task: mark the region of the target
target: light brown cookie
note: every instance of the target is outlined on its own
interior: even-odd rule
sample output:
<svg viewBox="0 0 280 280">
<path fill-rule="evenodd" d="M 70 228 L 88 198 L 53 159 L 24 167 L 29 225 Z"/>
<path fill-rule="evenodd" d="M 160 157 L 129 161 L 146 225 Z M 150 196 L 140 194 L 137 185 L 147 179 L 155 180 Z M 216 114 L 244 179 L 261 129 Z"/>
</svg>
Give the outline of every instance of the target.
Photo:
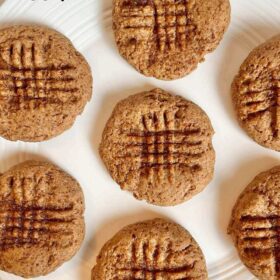
<svg viewBox="0 0 280 280">
<path fill-rule="evenodd" d="M 154 90 L 133 95 L 117 104 L 105 128 L 100 146 L 100 154 L 113 179 L 125 190 L 132 192 L 136 198 L 145 200 L 153 204 L 165 206 L 178 204 L 187 200 L 204 189 L 211 180 L 214 172 L 215 154 L 211 143 L 214 132 L 209 119 L 203 110 L 193 103 L 178 96 L 174 96 L 160 89 Z"/>
<path fill-rule="evenodd" d="M 213 51 L 219 44 L 228 26 L 230 19 L 230 4 L 228 0 L 213 0 L 209 1 L 201 0 L 114 0 L 113 15 L 113 27 L 115 35 L 115 39 L 120 53 L 131 65 L 144 75 L 166 80 L 170 80 L 180 78 L 186 75 L 192 71 L 197 67 L 198 63 L 203 61 L 206 54 Z"/>
<path fill-rule="evenodd" d="M 266 42 L 253 50 L 241 66 L 240 70 L 233 83 L 232 90 L 233 99 L 239 121 L 241 125 L 252 139 L 261 145 L 280 152 L 280 65 L 280 36 L 277 36 Z"/>
<path fill-rule="evenodd" d="M 162 219 L 155 219 L 127 226 L 119 232 L 110 240 L 103 247 L 97 259 L 97 263 L 92 272 L 92 280 L 111 280 L 116 279 L 120 280 L 129 279 L 159 279 L 164 280 L 189 279 L 208 280 L 206 266 L 203 254 L 197 243 L 185 229 L 175 223 Z"/>
<path fill-rule="evenodd" d="M 280 280 L 280 250 L 279 252 L 280 237 L 280 165 L 269 170 L 258 175 L 247 187 L 240 196 L 233 210 L 231 221 L 229 226 L 229 230 L 240 257 L 243 262 L 259 280 Z"/>
<path fill-rule="evenodd" d="M 26 278 L 35 277 L 48 274 L 73 257 L 79 249 L 84 238 L 85 228 L 83 215 L 84 211 L 84 200 L 83 193 L 77 181 L 57 167 L 49 163 L 36 161 L 27 161 L 12 168 L 0 176 L 0 269 Z"/>
<path fill-rule="evenodd" d="M 87 102 L 90 100 L 92 92 L 92 80 L 90 68 L 86 61 L 81 54 L 77 52 L 71 42 L 61 34 L 53 30 L 43 27 L 28 25 L 29 26 L 19 25 L 6 28 L 0 30 L 0 136 L 12 140 L 19 140 L 31 142 L 44 141 L 60 134 L 72 126 L 76 118 L 83 110 Z"/>
</svg>

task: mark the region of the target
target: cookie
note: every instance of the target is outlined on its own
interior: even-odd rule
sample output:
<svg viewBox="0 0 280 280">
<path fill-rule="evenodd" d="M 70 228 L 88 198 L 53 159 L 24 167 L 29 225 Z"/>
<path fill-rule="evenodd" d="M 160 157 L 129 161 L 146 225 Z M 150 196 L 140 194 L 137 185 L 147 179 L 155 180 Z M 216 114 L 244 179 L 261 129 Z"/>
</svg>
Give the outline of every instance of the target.
<svg viewBox="0 0 280 280">
<path fill-rule="evenodd" d="M 243 262 L 258 279 L 263 280 L 276 280 L 280 279 L 280 256 L 279 252 L 280 236 L 280 174 L 280 165 L 258 175 L 249 185 L 240 196 L 233 210 L 229 231 L 231 235 L 240 257 Z"/>
<path fill-rule="evenodd" d="M 239 121 L 241 125 L 252 139 L 263 146 L 280 152 L 280 101 L 279 97 L 280 91 L 280 76 L 279 72 L 280 66 L 280 35 L 271 39 L 253 50 L 241 66 L 240 70 L 232 85 L 232 91 L 233 99 Z"/>
<path fill-rule="evenodd" d="M 92 91 L 92 80 L 91 71 L 88 64 L 81 54 L 77 52 L 71 42 L 61 34 L 53 30 L 43 27 L 28 25 L 19 25 L 6 28 L 0 30 L 0 136 L 13 141 L 20 140 L 30 142 L 35 142 L 47 140 L 60 134 L 72 126 L 77 116 L 81 114 L 87 102 L 90 100 Z"/>
<path fill-rule="evenodd" d="M 164 280 L 189 279 L 208 280 L 206 266 L 203 254 L 197 243 L 192 237 L 188 231 L 176 224 L 163 219 L 154 219 L 127 226 L 119 232 L 110 240 L 103 247 L 97 259 L 97 263 L 92 272 L 92 280 L 111 280 L 116 279 L 120 280 L 129 279 L 159 279 Z"/>
<path fill-rule="evenodd" d="M 73 257 L 79 249 L 84 238 L 85 228 L 83 215 L 84 211 L 84 200 L 83 193 L 77 181 L 57 167 L 49 163 L 37 161 L 27 161 L 12 168 L 0 176 L 0 269 L 26 278 L 35 277 L 48 274 Z"/>
<path fill-rule="evenodd" d="M 213 0 L 209 1 L 201 0 L 114 0 L 113 9 L 113 26 L 116 43 L 120 53 L 136 70 L 145 75 L 164 80 L 171 80 L 180 78 L 188 74 L 196 68 L 199 63 L 203 61 L 206 54 L 215 50 L 222 38 L 229 24 L 230 18 L 230 4 L 228 0 Z"/>
<path fill-rule="evenodd" d="M 211 143 L 214 132 L 208 117 L 197 105 L 178 96 L 174 96 L 160 89 L 156 89 L 133 95 L 117 104 L 104 130 L 100 147 L 100 154 L 113 179 L 125 190 L 132 192 L 137 199 L 144 200 L 156 205 L 166 206 L 179 204 L 187 200 L 204 189 L 213 177 L 215 158 L 215 153 Z"/>
</svg>

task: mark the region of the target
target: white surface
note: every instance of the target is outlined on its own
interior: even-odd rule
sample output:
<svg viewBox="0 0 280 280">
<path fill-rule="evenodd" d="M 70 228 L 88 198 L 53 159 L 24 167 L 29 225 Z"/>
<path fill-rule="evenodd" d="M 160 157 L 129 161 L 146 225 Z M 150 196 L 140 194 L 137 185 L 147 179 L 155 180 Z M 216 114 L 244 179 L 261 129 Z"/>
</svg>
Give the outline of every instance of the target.
<svg viewBox="0 0 280 280">
<path fill-rule="evenodd" d="M 251 49 L 270 37 L 280 31 L 280 0 L 232 0 L 232 20 L 231 25 L 221 44 L 213 54 L 208 55 L 205 63 L 201 64 L 197 70 L 185 78 L 177 81 L 164 82 L 146 78 L 135 71 L 119 56 L 115 47 L 110 26 L 110 0 L 67 0 L 63 2 L 56 0 L 21 0 L 6 0 L 0 7 L 0 23 L 23 22 L 39 22 L 56 28 L 68 36 L 87 58 L 92 67 L 94 75 L 94 95 L 82 116 L 78 118 L 73 128 L 59 137 L 47 142 L 37 144 L 15 143 L 0 139 L 0 172 L 4 172 L 9 167 L 24 160 L 32 158 L 46 158 L 56 163 L 78 179 L 84 190 L 86 201 L 86 215 L 87 235 L 80 252 L 69 262 L 50 275 L 39 279 L 54 280 L 90 280 L 90 272 L 97 254 L 105 241 L 125 225 L 148 218 L 159 216 L 166 216 L 181 224 L 190 231 L 201 246 L 205 254 L 211 280 L 244 280 L 255 279 L 240 262 L 226 233 L 226 229 L 233 204 L 243 188 L 251 181 L 256 174 L 279 163 L 279 154 L 259 146 L 249 139 L 237 125 L 230 98 L 230 84 L 240 65 Z M 127 193 L 120 191 L 119 187 L 111 180 L 98 155 L 98 146 L 103 128 L 116 102 L 133 93 L 156 86 L 180 94 L 201 106 L 209 114 L 216 132 L 214 143 L 217 154 L 215 178 L 205 191 L 190 201 L 177 207 L 167 208 L 155 207 L 136 200 Z M 19 278 L 0 271 L 0 280 L 14 280 Z"/>
</svg>

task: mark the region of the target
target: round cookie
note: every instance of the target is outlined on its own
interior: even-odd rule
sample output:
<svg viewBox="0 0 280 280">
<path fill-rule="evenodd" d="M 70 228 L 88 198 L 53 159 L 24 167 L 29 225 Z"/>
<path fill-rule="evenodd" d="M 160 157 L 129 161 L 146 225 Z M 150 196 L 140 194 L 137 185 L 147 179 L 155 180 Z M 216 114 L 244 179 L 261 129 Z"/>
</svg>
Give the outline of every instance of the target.
<svg viewBox="0 0 280 280">
<path fill-rule="evenodd" d="M 206 266 L 203 254 L 197 243 L 185 229 L 175 223 L 162 219 L 154 219 L 127 226 L 119 232 L 110 240 L 103 247 L 97 259 L 97 263 L 92 272 L 92 280 L 135 279 L 160 279 L 164 280 L 187 279 L 207 280 L 207 273 Z"/>
<path fill-rule="evenodd" d="M 113 27 L 117 46 L 121 55 L 135 68 L 144 75 L 153 77 L 164 80 L 171 80 L 180 78 L 186 75 L 195 69 L 199 63 L 203 61 L 206 54 L 213 51 L 219 44 L 229 24 L 230 18 L 230 4 L 228 0 L 212 0 L 210 1 L 200 0 L 114 0 L 113 9 Z"/>
<path fill-rule="evenodd" d="M 132 192 L 137 199 L 145 200 L 152 204 L 164 206 L 176 205 L 187 200 L 204 189 L 213 177 L 215 158 L 215 153 L 212 146 L 212 137 L 214 132 L 209 119 L 203 110 L 193 103 L 181 97 L 172 95 L 160 89 L 154 90 L 133 95 L 117 104 L 105 128 L 100 146 L 100 154 L 113 179 L 125 190 Z"/>
<path fill-rule="evenodd" d="M 233 99 L 239 121 L 241 125 L 252 139 L 261 145 L 280 152 L 280 101 L 279 97 L 280 89 L 280 76 L 279 72 L 280 66 L 280 36 L 276 36 L 253 50 L 241 66 L 239 72 L 232 85 L 232 91 Z"/>
<path fill-rule="evenodd" d="M 89 66 L 83 56 L 77 52 L 71 42 L 61 34 L 53 30 L 43 27 L 28 25 L 19 25 L 6 28 L 0 30 L 0 136 L 13 141 L 20 140 L 30 142 L 44 141 L 60 134 L 72 126 L 77 116 L 81 114 L 87 102 L 90 100 L 92 92 L 92 78 Z"/>
<path fill-rule="evenodd" d="M 48 274 L 73 257 L 79 249 L 84 238 L 85 231 L 85 227 L 83 215 L 84 211 L 84 200 L 83 193 L 77 181 L 57 167 L 49 163 L 36 161 L 27 161 L 12 168 L 0 176 L 0 269 L 26 278 L 35 277 Z"/>
<path fill-rule="evenodd" d="M 263 280 L 276 280 L 280 279 L 280 256 L 279 252 L 280 232 L 279 230 L 280 226 L 280 165 L 258 175 L 248 186 L 240 196 L 233 210 L 231 220 L 228 231 L 231 235 L 240 257 L 243 262 L 258 279 Z"/>
</svg>

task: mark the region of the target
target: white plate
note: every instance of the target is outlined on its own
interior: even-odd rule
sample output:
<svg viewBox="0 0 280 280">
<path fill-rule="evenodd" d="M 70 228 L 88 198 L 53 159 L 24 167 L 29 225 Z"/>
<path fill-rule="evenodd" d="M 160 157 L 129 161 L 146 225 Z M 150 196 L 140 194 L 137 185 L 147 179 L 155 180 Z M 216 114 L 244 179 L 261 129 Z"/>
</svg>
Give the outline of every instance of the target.
<svg viewBox="0 0 280 280">
<path fill-rule="evenodd" d="M 4 172 L 9 167 L 24 160 L 32 158 L 46 158 L 56 163 L 78 179 L 83 187 L 86 199 L 86 213 L 87 235 L 80 252 L 70 261 L 53 273 L 42 279 L 49 280 L 83 280 L 90 279 L 90 272 L 96 257 L 104 242 L 125 225 L 141 220 L 158 216 L 166 216 L 181 224 L 191 232 L 203 249 L 207 262 L 210 280 L 244 280 L 255 279 L 240 262 L 231 242 L 226 233 L 226 229 L 233 205 L 241 191 L 253 178 L 258 173 L 279 163 L 279 154 L 259 146 L 249 139 L 237 125 L 230 98 L 230 84 L 240 65 L 251 49 L 278 32 L 280 24 L 280 0 L 232 0 L 232 20 L 231 25 L 222 43 L 214 53 L 207 56 L 206 62 L 200 65 L 198 69 L 186 78 L 176 81 L 166 82 L 144 77 L 131 68 L 118 54 L 113 41 L 110 12 L 111 0 L 67 0 L 63 2 L 56 0 L 23 0 L 7 0 L 0 6 L 0 18 L 2 23 L 25 22 L 38 22 L 54 27 L 68 36 L 87 58 L 92 67 L 94 75 L 94 96 L 82 116 L 78 118 L 73 128 L 62 135 L 50 141 L 37 144 L 15 143 L 0 139 L 0 172 Z M 155 207 L 136 200 L 127 193 L 120 191 L 119 187 L 111 180 L 98 155 L 98 146 L 103 128 L 116 102 L 133 93 L 156 86 L 184 96 L 201 106 L 209 114 L 216 132 L 214 141 L 217 157 L 215 178 L 204 192 L 185 204 L 170 208 Z M 0 280 L 13 280 L 19 278 L 0 271 Z"/>
</svg>

